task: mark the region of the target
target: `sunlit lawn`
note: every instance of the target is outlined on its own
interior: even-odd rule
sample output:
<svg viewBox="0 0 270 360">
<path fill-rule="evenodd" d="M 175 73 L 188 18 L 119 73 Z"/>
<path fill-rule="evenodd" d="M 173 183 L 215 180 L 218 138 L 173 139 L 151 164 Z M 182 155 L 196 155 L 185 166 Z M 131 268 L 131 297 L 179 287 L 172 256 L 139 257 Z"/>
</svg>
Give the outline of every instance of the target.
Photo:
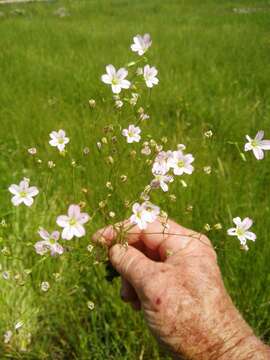
<svg viewBox="0 0 270 360">
<path fill-rule="evenodd" d="M 0 227 L 1 246 L 0 263 L 3 271 L 10 271 L 10 280 L 0 279 L 0 338 L 19 321 L 25 322 L 7 346 L 1 339 L 1 359 L 165 359 L 147 330 L 140 314 L 136 314 L 119 300 L 119 282 L 108 283 L 105 278 L 104 265 L 96 263 L 96 252 L 89 253 L 86 248 L 94 231 L 103 224 L 102 217 L 96 217 L 87 228 L 87 237 L 71 242 L 72 251 L 59 258 L 42 260 L 33 250 L 33 244 L 38 240 L 37 229 L 42 225 L 52 229 L 57 215 L 65 213 L 69 203 L 86 202 L 86 210 L 90 213 L 108 192 L 105 185 L 110 176 L 111 168 L 103 159 L 111 153 L 107 147 L 101 156 L 95 145 L 104 135 L 104 126 L 115 123 L 118 115 L 112 104 L 110 90 L 99 81 L 107 63 L 121 66 L 134 58 L 129 48 L 134 34 L 149 32 L 154 40 L 148 61 L 159 69 L 160 84 L 151 93 L 150 119 L 145 131 L 157 140 L 164 136 L 168 138 L 167 149 L 183 142 L 195 157 L 195 174 L 185 179 L 188 184 L 186 188 L 176 181 L 169 189 L 177 198 L 175 203 L 160 193 L 155 200 L 170 216 L 186 226 L 199 231 L 207 224 L 221 223 L 224 229 L 208 233 L 217 250 L 226 285 L 235 302 L 247 320 L 265 341 L 270 341 L 270 289 L 269 254 L 270 211 L 269 203 L 270 164 L 269 155 L 262 161 L 257 161 L 251 153 L 246 154 L 246 162 L 241 157 L 246 134 L 253 136 L 262 128 L 270 139 L 269 68 L 270 45 L 269 1 L 135 0 L 76 0 L 0 7 L 5 16 L 0 18 L 0 219 L 5 219 L 8 227 Z M 124 152 L 126 145 L 122 139 L 119 144 L 119 153 L 124 153 L 119 174 L 129 173 L 128 181 L 120 186 L 119 191 L 123 199 L 132 200 L 149 181 L 150 171 L 143 162 L 130 160 L 129 152 Z M 226 236 L 226 230 L 235 216 L 252 217 L 258 240 L 247 253 L 240 249 L 237 240 Z M 11 183 L 17 183 L 25 176 L 42 191 L 32 208 L 12 207 L 7 189 Z M 48 133 L 64 128 L 71 140 L 67 157 L 62 157 L 48 145 Z M 118 221 L 129 214 L 116 195 L 112 207 Z M 53 13 L 64 6 L 70 15 L 61 18 Z M 49 292 L 42 292 L 39 285 L 43 280 L 50 283 Z M 26 153 L 29 147 L 36 147 L 39 153 L 34 157 Z M 252 8 L 256 10 L 246 13 L 235 12 L 234 8 Z M 96 99 L 96 107 L 92 110 L 87 103 L 90 98 Z M 88 310 L 87 301 L 95 302 L 95 310 Z M 202 170 L 206 166 L 212 166 L 212 173 L 208 175 Z M 214 133 L 210 140 L 203 135 L 208 129 Z M 25 14 L 10 14 L 15 9 L 24 9 Z M 48 169 L 48 160 L 56 162 L 55 168 Z M 90 147 L 89 156 L 83 153 L 84 147 Z"/>
</svg>

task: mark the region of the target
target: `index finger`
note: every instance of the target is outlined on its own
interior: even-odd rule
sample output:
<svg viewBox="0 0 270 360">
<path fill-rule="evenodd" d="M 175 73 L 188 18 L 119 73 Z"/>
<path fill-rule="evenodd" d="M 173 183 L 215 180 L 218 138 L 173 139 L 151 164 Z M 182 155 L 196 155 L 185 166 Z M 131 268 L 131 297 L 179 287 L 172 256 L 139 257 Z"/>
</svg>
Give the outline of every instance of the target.
<svg viewBox="0 0 270 360">
<path fill-rule="evenodd" d="M 138 226 L 133 224 L 128 220 L 113 226 L 109 226 L 100 230 L 94 235 L 93 240 L 103 243 L 110 247 L 115 242 L 119 236 L 119 231 L 124 233 L 124 240 L 131 245 L 139 242 L 143 242 L 147 249 L 154 251 L 158 251 L 160 258 L 164 261 L 167 257 L 169 253 L 174 253 L 186 247 L 191 240 L 197 235 L 198 236 L 199 234 L 178 224 L 171 220 L 167 220 L 165 223 L 160 219 L 158 219 L 152 223 L 149 223 L 147 228 L 145 230 L 141 230 Z"/>
</svg>

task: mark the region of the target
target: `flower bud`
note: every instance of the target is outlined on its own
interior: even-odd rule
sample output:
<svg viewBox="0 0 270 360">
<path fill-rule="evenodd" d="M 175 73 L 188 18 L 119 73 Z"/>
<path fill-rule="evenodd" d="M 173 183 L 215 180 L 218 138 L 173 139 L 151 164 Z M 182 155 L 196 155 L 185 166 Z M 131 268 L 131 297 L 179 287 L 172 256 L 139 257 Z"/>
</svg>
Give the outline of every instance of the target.
<svg viewBox="0 0 270 360">
<path fill-rule="evenodd" d="M 100 208 L 104 208 L 106 205 L 106 201 L 100 201 L 98 205 L 99 205 Z"/>
<path fill-rule="evenodd" d="M 210 130 L 209 130 L 205 132 L 204 135 L 206 138 L 211 138 L 213 136 L 213 132 Z"/>
<path fill-rule="evenodd" d="M 162 137 L 161 140 L 162 143 L 166 144 L 168 140 L 167 137 Z"/>
<path fill-rule="evenodd" d="M 133 158 L 135 158 L 137 153 L 136 150 L 133 150 L 130 152 L 130 156 Z"/>
<path fill-rule="evenodd" d="M 113 164 L 114 162 L 114 160 L 112 156 L 108 156 L 107 159 L 107 163 L 109 164 Z"/>
<path fill-rule="evenodd" d="M 48 167 L 51 169 L 55 167 L 56 165 L 53 161 L 49 160 L 51 161 L 48 161 Z"/>
<path fill-rule="evenodd" d="M 172 202 L 176 202 L 176 196 L 174 194 L 170 194 L 169 197 L 169 198 Z"/>
<path fill-rule="evenodd" d="M 91 108 L 95 108 L 96 104 L 96 101 L 94 99 L 90 99 L 89 101 L 89 105 Z"/>
<path fill-rule="evenodd" d="M 108 181 L 106 184 L 106 187 L 111 190 L 113 190 L 113 186 L 112 186 L 111 182 Z"/>
<path fill-rule="evenodd" d="M 221 230 L 222 229 L 222 225 L 219 223 L 217 223 L 213 225 L 213 228 L 216 230 Z"/>
<path fill-rule="evenodd" d="M 102 146 L 101 142 L 97 142 L 96 144 L 98 149 L 100 150 Z"/>
<path fill-rule="evenodd" d="M 211 227 L 208 223 L 204 225 L 204 231 L 205 229 L 208 233 L 211 229 Z"/>
<path fill-rule="evenodd" d="M 28 151 L 29 154 L 32 155 L 36 155 L 37 151 L 37 150 L 34 146 L 33 148 L 29 148 Z"/>
<path fill-rule="evenodd" d="M 113 218 L 115 217 L 115 212 L 111 211 L 110 210 L 109 215 L 112 219 Z"/>
<path fill-rule="evenodd" d="M 88 155 L 90 151 L 89 147 L 85 147 L 83 150 L 83 154 L 85 155 Z"/>
</svg>

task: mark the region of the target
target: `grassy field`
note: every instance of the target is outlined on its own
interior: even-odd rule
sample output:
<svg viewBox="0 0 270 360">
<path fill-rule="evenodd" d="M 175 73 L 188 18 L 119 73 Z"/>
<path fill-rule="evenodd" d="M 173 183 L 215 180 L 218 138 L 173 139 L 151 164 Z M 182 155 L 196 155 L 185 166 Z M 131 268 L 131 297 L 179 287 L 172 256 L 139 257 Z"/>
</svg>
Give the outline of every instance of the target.
<svg viewBox="0 0 270 360">
<path fill-rule="evenodd" d="M 65 213 L 69 203 L 86 202 L 86 210 L 91 214 L 97 203 L 105 198 L 108 191 L 105 186 L 112 170 L 103 159 L 110 154 L 106 147 L 100 156 L 95 144 L 104 136 L 103 126 L 117 122 L 118 113 L 112 106 L 110 90 L 99 81 L 106 64 L 111 63 L 118 67 L 135 58 L 129 49 L 134 34 L 149 32 L 154 40 L 148 61 L 159 69 L 160 84 L 151 92 L 150 119 L 145 131 L 157 140 L 164 136 L 168 138 L 168 150 L 183 142 L 195 157 L 195 173 L 186 179 L 189 187 L 185 188 L 178 182 L 172 184 L 170 193 L 178 197 L 175 203 L 160 193 L 155 200 L 170 216 L 185 226 L 201 231 L 205 224 L 221 223 L 224 229 L 208 233 L 217 250 L 226 285 L 234 301 L 248 322 L 266 342 L 270 342 L 270 281 L 269 262 L 270 204 L 269 200 L 270 156 L 258 162 L 250 152 L 244 162 L 234 142 L 238 143 L 242 152 L 246 134 L 254 136 L 259 129 L 265 130 L 266 138 L 270 138 L 270 69 L 269 65 L 270 47 L 269 1 L 172 0 L 165 2 L 161 0 L 65 0 L 34 4 L 1 6 L 0 29 L 0 218 L 6 220 L 7 226 L 0 226 L 0 272 L 9 271 L 10 279 L 0 278 L 0 359 L 118 359 L 166 359 L 146 329 L 141 315 L 133 312 L 119 298 L 119 282 L 107 283 L 103 263 L 96 263 L 96 252 L 89 253 L 86 249 L 95 230 L 104 224 L 99 215 L 88 225 L 87 237 L 72 242 L 69 252 L 59 258 L 40 258 L 33 250 L 39 226 L 53 228 L 56 216 Z M 121 204 L 121 199 L 133 200 L 149 180 L 149 172 L 141 161 L 130 161 L 129 154 L 124 153 L 120 172 L 129 174 L 128 181 L 122 185 L 111 203 L 117 222 L 130 213 Z M 235 216 L 254 218 L 257 241 L 247 253 L 240 250 L 238 241 L 225 235 Z M 12 183 L 18 183 L 24 175 L 42 191 L 31 208 L 12 206 L 7 188 Z M 48 145 L 48 133 L 64 128 L 71 140 L 65 159 Z M 53 14 L 62 5 L 71 15 L 61 18 Z M 9 329 L 14 332 L 11 342 L 4 345 L 3 335 Z M 47 293 L 40 290 L 42 280 L 51 283 Z M 26 149 L 36 146 L 39 153 L 34 157 L 29 155 Z M 87 102 L 91 98 L 96 100 L 96 109 L 90 109 Z M 211 175 L 204 174 L 203 166 L 212 166 Z M 213 130 L 213 138 L 207 139 L 203 134 L 208 130 Z M 22 320 L 24 325 L 16 332 L 13 325 Z M 49 170 L 47 160 L 55 161 L 56 167 Z M 92 301 L 96 306 L 90 311 L 87 302 Z M 90 147 L 89 155 L 82 154 L 85 147 Z M 24 14 L 14 13 L 14 9 L 24 9 Z M 124 151 L 124 142 L 119 142 L 119 151 Z M 233 9 L 254 9 L 244 13 Z"/>
</svg>

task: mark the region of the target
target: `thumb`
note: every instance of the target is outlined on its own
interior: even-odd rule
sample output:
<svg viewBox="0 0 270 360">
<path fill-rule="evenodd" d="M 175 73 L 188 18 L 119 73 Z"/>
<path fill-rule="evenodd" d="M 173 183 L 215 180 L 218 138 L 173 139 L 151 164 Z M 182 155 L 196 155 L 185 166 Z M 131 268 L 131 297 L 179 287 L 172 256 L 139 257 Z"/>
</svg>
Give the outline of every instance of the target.
<svg viewBox="0 0 270 360">
<path fill-rule="evenodd" d="M 117 244 L 110 248 L 109 254 L 111 263 L 115 268 L 134 288 L 138 295 L 139 295 L 142 289 L 144 283 L 144 279 L 154 271 L 155 262 L 146 257 L 144 254 L 132 246 L 125 246 Z"/>
</svg>

